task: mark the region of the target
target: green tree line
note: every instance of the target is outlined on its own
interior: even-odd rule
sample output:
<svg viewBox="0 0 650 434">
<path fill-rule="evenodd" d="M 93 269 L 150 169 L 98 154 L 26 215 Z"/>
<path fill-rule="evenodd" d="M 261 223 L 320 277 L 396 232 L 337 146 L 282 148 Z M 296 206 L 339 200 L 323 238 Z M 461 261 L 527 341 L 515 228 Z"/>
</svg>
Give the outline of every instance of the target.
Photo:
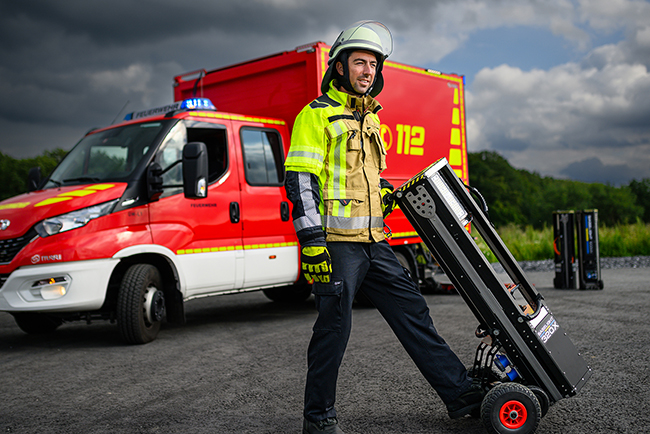
<svg viewBox="0 0 650 434">
<path fill-rule="evenodd" d="M 0 152 L 0 201 L 29 191 L 27 183 L 29 170 L 34 167 L 40 167 L 42 177 L 49 175 L 68 152 L 58 148 L 52 151 L 46 151 L 41 155 L 34 158 L 22 159 L 16 159 Z"/>
<path fill-rule="evenodd" d="M 530 226 L 538 229 L 551 225 L 553 210 L 569 210 L 598 209 L 600 223 L 608 225 L 635 223 L 638 219 L 650 224 L 650 178 L 632 181 L 627 185 L 618 187 L 597 183 L 589 183 L 567 180 L 559 180 L 512 167 L 507 160 L 495 152 L 482 151 L 468 154 L 470 184 L 478 189 L 488 204 L 490 220 L 498 227 L 509 225 Z M 0 152 L 0 201 L 26 192 L 28 172 L 33 167 L 40 167 L 43 176 L 47 176 L 68 152 L 61 149 L 50 150 L 37 157 L 25 159 L 15 159 Z"/>
<path fill-rule="evenodd" d="M 470 185 L 478 189 L 487 202 L 489 217 L 495 226 L 516 225 L 522 227 L 531 226 L 537 229 L 552 225 L 552 212 L 558 210 L 577 210 L 598 209 L 599 223 L 611 226 L 619 224 L 635 223 L 639 220 L 650 223 L 650 178 L 631 181 L 628 185 L 616 187 L 599 183 L 587 183 L 569 180 L 561 180 L 514 168 L 502 156 L 495 152 L 482 151 L 468 154 Z"/>
</svg>

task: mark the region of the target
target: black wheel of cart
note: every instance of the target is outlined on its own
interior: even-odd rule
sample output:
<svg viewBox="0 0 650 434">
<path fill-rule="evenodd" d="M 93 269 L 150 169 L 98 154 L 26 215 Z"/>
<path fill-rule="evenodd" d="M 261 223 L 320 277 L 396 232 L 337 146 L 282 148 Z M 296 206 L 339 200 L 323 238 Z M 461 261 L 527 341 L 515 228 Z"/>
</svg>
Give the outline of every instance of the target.
<svg viewBox="0 0 650 434">
<path fill-rule="evenodd" d="M 535 432 L 540 421 L 542 412 L 539 401 L 533 391 L 518 383 L 504 383 L 496 386 L 487 393 L 481 405 L 481 418 L 487 432 L 497 434 L 527 434 Z"/>
<path fill-rule="evenodd" d="M 547 394 L 544 390 L 537 386 L 527 386 L 535 395 L 540 405 L 541 411 L 541 417 L 543 418 L 549 410 L 550 406 L 550 400 Z"/>
</svg>

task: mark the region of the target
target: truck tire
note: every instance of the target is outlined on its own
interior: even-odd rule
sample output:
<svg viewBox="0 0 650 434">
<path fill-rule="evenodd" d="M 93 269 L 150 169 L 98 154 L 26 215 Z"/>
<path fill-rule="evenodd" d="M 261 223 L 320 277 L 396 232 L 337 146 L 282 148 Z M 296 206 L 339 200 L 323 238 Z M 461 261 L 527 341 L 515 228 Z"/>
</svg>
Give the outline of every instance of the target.
<svg viewBox="0 0 650 434">
<path fill-rule="evenodd" d="M 482 421 L 487 431 L 494 434 L 529 434 L 535 432 L 541 419 L 542 410 L 535 394 L 527 387 L 518 383 L 502 383 L 491 389 L 483 399 L 480 412 Z"/>
<path fill-rule="evenodd" d="M 302 284 L 298 283 L 293 285 L 283 287 L 263 289 L 263 292 L 267 298 L 273 301 L 285 303 L 300 303 L 305 301 L 311 294 L 311 285 L 306 283 Z"/>
<path fill-rule="evenodd" d="M 37 313 L 33 313 L 13 313 L 14 318 L 19 328 L 26 333 L 31 334 L 45 334 L 54 332 L 62 323 L 61 319 L 45 314 Z"/>
<path fill-rule="evenodd" d="M 130 344 L 142 344 L 150 342 L 157 337 L 165 311 L 165 305 L 160 274 L 155 266 L 148 264 L 136 264 L 128 268 L 122 280 L 118 295 L 117 308 L 117 321 L 120 334 L 123 340 Z"/>
</svg>

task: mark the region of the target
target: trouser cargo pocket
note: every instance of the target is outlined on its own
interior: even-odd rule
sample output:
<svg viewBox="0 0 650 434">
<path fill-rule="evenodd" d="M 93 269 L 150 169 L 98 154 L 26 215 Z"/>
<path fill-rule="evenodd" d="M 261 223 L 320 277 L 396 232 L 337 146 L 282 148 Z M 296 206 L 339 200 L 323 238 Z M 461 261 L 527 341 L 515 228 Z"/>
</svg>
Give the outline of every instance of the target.
<svg viewBox="0 0 650 434">
<path fill-rule="evenodd" d="M 313 331 L 328 331 L 341 332 L 341 326 L 342 310 L 341 301 L 341 297 L 343 286 L 343 282 L 339 280 L 328 283 L 314 283 L 312 287 L 312 292 L 315 297 L 315 304 L 319 314 L 318 318 L 313 327 Z"/>
</svg>

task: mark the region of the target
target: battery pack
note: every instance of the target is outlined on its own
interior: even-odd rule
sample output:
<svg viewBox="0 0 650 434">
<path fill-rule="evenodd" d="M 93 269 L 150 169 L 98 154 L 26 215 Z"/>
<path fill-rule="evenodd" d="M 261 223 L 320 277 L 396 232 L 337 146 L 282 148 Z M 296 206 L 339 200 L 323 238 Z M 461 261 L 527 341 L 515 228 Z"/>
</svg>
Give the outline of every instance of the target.
<svg viewBox="0 0 650 434">
<path fill-rule="evenodd" d="M 585 210 L 576 212 L 578 248 L 578 262 L 579 288 L 583 290 L 590 289 L 603 289 L 604 285 L 601 276 L 599 247 L 598 230 L 598 210 Z"/>
<path fill-rule="evenodd" d="M 553 281 L 555 289 L 576 289 L 575 271 L 574 267 L 575 261 L 575 236 L 574 238 L 575 215 L 574 211 L 555 211 L 553 214 L 553 242 L 554 256 L 555 276 Z"/>
</svg>

